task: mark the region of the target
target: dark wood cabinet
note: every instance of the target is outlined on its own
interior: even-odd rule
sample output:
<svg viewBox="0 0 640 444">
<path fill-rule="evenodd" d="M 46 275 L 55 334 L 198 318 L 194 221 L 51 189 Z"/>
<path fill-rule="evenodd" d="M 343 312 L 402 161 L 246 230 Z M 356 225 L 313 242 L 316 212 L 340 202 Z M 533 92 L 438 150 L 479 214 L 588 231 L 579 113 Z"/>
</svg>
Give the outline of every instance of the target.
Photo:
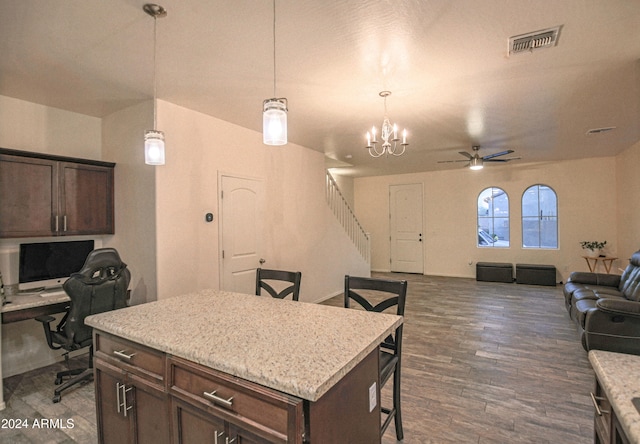
<svg viewBox="0 0 640 444">
<path fill-rule="evenodd" d="M 165 359 L 161 353 L 121 339 L 104 335 L 96 335 L 95 382 L 99 442 L 106 444 L 120 444 L 124 443 L 141 444 L 162 444 L 171 442 L 171 427 L 169 421 L 169 397 L 164 383 Z"/>
<path fill-rule="evenodd" d="M 611 442 L 615 444 L 631 444 L 631 442 L 626 435 L 617 417 L 613 411 L 612 420 L 612 438 Z"/>
<path fill-rule="evenodd" d="M 172 401 L 172 411 L 171 415 L 173 423 L 173 432 L 174 438 L 172 442 L 186 444 L 187 443 L 224 443 L 226 435 L 225 428 L 226 424 L 222 419 L 210 414 L 203 410 L 194 407 L 193 405 L 174 398 Z"/>
<path fill-rule="evenodd" d="M 172 415 L 174 430 L 173 434 L 175 443 L 187 444 L 211 443 L 216 444 L 265 444 L 276 442 L 303 442 L 292 440 L 286 441 L 278 440 L 270 440 L 256 435 L 244 429 L 226 421 L 212 414 L 198 408 L 191 404 L 182 401 L 176 398 L 172 398 L 173 411 Z"/>
<path fill-rule="evenodd" d="M 64 235 L 99 234 L 114 234 L 114 228 L 114 174 L 113 167 L 108 167 L 76 163 L 60 162 L 59 167 L 60 182 L 59 189 L 59 215 L 62 215 L 58 228 L 60 233 Z"/>
<path fill-rule="evenodd" d="M 591 396 L 594 406 L 595 411 L 594 418 L 594 443 L 599 444 L 629 444 L 630 442 L 620 424 L 615 411 L 601 385 L 596 377 L 595 389 Z"/>
<path fill-rule="evenodd" d="M 4 149 L 0 150 L 0 238 L 36 237 L 47 236 L 105 234 L 114 234 L 114 167 L 113 163 L 38 154 Z"/>
<path fill-rule="evenodd" d="M 199 444 L 204 442 L 218 444 L 237 444 L 359 442 L 380 443 L 380 423 L 378 365 L 378 348 L 372 351 L 318 400 L 311 402 L 184 359 L 170 355 L 94 329 L 96 404 L 99 442 L 104 444 L 117 443 L 161 443 Z"/>
<path fill-rule="evenodd" d="M 304 435 L 303 414 L 303 400 L 202 366 L 180 358 L 170 357 L 168 361 L 169 369 L 169 390 L 174 402 L 174 419 L 176 438 L 175 443 L 197 443 L 202 441 L 190 441 L 186 435 L 185 418 L 200 418 L 205 424 L 212 442 L 225 443 L 301 443 Z"/>
<path fill-rule="evenodd" d="M 132 434 L 131 419 L 131 411 L 126 417 L 122 409 L 121 397 L 122 393 L 120 385 L 126 378 L 126 373 L 123 371 L 108 365 L 103 362 L 97 361 L 94 370 L 94 377 L 96 389 L 96 406 L 98 413 L 100 411 L 98 431 L 100 442 L 105 443 L 128 443 Z"/>
</svg>

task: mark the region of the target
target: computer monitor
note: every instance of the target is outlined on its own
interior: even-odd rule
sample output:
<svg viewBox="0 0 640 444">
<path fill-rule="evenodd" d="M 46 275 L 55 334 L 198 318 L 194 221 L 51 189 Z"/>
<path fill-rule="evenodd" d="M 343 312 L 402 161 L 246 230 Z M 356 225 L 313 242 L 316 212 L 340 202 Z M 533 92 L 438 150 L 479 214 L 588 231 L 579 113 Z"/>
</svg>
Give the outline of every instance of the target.
<svg viewBox="0 0 640 444">
<path fill-rule="evenodd" d="M 81 269 L 88 255 L 94 248 L 94 240 L 81 240 L 75 241 L 28 243 L 20 244 L 19 253 L 19 290 L 34 290 L 61 286 L 71 274 Z"/>
</svg>

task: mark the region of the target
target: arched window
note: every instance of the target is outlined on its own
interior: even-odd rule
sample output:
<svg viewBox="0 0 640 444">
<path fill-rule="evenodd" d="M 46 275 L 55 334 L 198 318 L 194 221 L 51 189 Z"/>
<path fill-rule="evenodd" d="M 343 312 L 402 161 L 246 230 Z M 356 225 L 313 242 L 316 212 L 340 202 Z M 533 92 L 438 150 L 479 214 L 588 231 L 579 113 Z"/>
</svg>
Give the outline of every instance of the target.
<svg viewBox="0 0 640 444">
<path fill-rule="evenodd" d="M 523 248 L 541 248 L 558 249 L 558 213 L 557 196 L 555 192 L 551 187 L 540 184 L 535 184 L 524 191 L 522 198 L 522 240 Z"/>
<path fill-rule="evenodd" d="M 479 194 L 477 202 L 477 224 L 478 228 L 477 247 L 509 247 L 510 240 L 509 219 L 509 202 L 507 193 L 502 189 L 495 187 L 491 187 L 484 190 Z"/>
</svg>

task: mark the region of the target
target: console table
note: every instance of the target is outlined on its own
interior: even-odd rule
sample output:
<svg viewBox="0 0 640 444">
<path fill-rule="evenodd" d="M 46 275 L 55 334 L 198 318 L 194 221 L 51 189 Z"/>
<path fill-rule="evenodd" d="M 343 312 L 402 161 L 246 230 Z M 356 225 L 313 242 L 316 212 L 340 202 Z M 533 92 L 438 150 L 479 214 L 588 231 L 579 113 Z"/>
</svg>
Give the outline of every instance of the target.
<svg viewBox="0 0 640 444">
<path fill-rule="evenodd" d="M 590 272 L 596 272 L 597 266 L 599 261 L 602 261 L 604 267 L 607 273 L 610 273 L 613 261 L 617 260 L 617 257 L 600 257 L 582 256 L 586 261 L 589 268 Z"/>
</svg>

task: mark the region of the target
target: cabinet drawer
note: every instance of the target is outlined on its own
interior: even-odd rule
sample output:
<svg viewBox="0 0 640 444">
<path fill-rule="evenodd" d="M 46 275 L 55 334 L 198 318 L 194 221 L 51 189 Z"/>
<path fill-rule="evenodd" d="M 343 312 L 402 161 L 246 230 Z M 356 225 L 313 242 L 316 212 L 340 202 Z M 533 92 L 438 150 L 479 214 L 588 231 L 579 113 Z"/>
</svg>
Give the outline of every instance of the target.
<svg viewBox="0 0 640 444">
<path fill-rule="evenodd" d="M 606 443 L 610 442 L 611 430 L 611 413 L 612 407 L 598 380 L 596 379 L 595 389 L 591 396 L 594 407 L 594 423 L 595 433 L 599 438 L 601 442 Z"/>
<path fill-rule="evenodd" d="M 116 362 L 119 366 L 129 372 L 142 377 L 147 380 L 163 385 L 166 367 L 165 365 L 166 359 L 164 353 L 157 351 L 136 343 L 114 336 L 100 332 L 94 332 L 94 345 L 96 357 L 112 362 Z"/>
<path fill-rule="evenodd" d="M 303 433 L 303 400 L 227 374 L 174 357 L 169 357 L 169 388 L 172 395 L 204 410 L 271 442 L 301 442 Z"/>
</svg>

